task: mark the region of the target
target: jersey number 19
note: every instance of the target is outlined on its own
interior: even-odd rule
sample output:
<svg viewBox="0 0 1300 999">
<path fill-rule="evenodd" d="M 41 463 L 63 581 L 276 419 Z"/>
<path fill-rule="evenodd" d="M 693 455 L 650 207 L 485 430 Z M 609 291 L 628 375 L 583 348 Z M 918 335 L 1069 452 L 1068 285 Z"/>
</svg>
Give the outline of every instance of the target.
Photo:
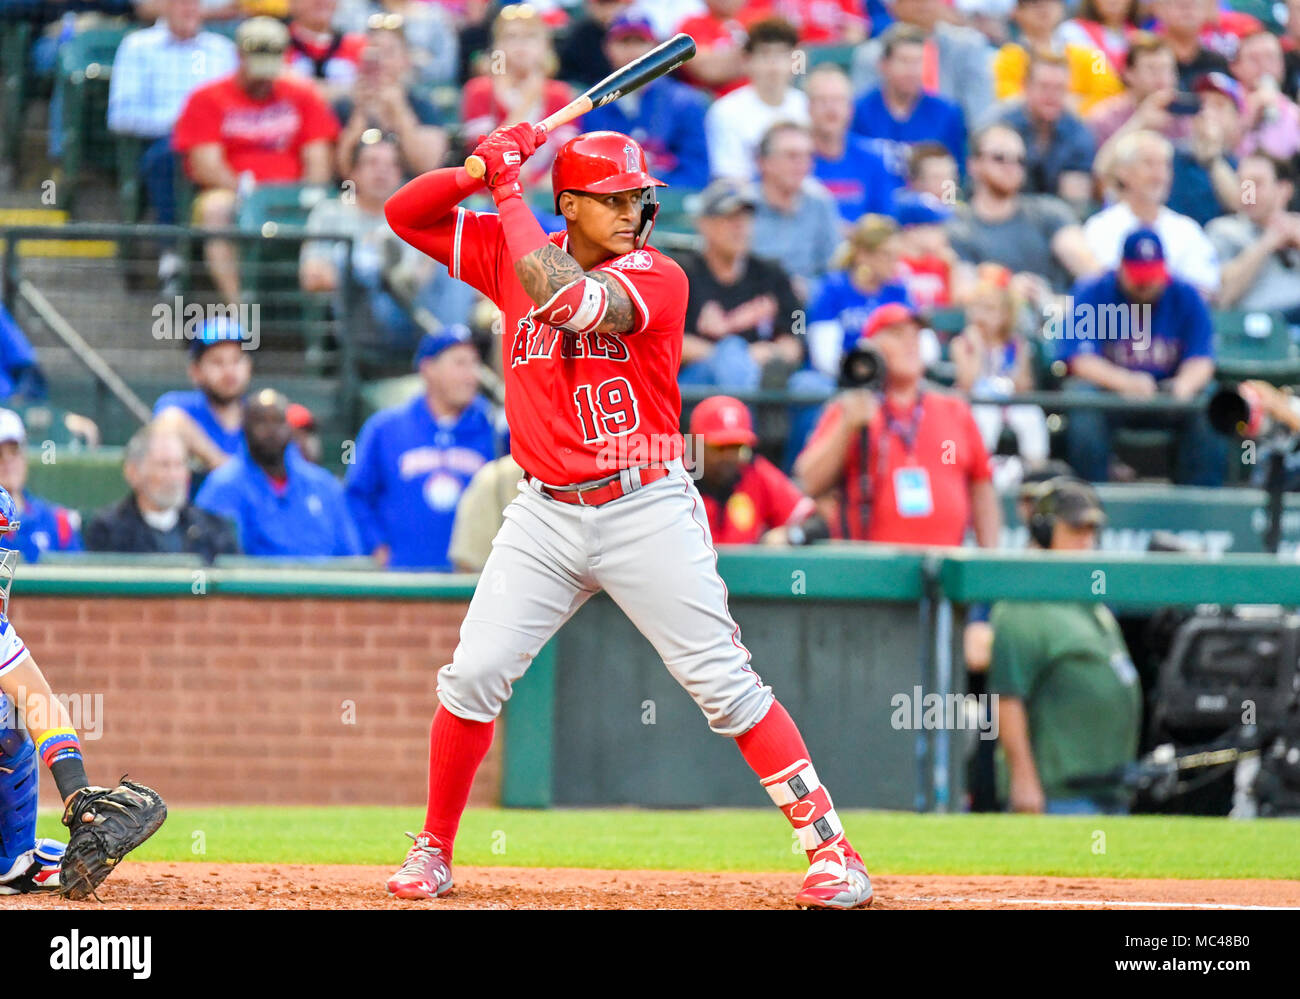
<svg viewBox="0 0 1300 999">
<path fill-rule="evenodd" d="M 636 398 L 628 381 L 622 377 L 614 377 L 593 387 L 590 383 L 579 385 L 573 396 L 586 444 L 595 444 L 609 437 L 622 436 L 634 430 L 640 422 Z"/>
</svg>

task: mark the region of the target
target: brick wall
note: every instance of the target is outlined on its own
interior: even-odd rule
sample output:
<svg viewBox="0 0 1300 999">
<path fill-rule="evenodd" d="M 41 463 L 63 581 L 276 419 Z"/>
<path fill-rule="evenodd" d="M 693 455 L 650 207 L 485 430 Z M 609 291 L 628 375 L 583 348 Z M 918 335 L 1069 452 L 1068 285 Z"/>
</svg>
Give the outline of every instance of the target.
<svg viewBox="0 0 1300 999">
<path fill-rule="evenodd" d="M 173 803 L 422 804 L 425 799 L 428 727 L 435 707 L 435 670 L 451 658 L 465 604 L 457 602 L 336 599 L 241 598 L 213 595 L 184 598 L 113 598 L 22 596 L 13 603 L 13 621 L 57 693 L 103 696 L 99 739 L 89 739 L 90 719 L 81 721 L 88 774 L 94 783 L 113 783 L 124 771 L 155 787 Z M 496 740 L 474 784 L 471 804 L 493 804 L 499 797 L 503 724 L 498 723 Z M 52 782 L 43 770 L 42 803 L 58 800 Z"/>
</svg>

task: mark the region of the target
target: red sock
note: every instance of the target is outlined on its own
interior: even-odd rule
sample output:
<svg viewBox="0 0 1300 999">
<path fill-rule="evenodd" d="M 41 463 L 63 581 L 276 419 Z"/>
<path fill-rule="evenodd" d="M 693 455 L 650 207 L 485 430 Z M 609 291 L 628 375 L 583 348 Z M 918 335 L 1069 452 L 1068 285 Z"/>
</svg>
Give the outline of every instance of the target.
<svg viewBox="0 0 1300 999">
<path fill-rule="evenodd" d="M 735 740 L 746 761 L 762 781 L 767 782 L 777 775 L 801 775 L 805 782 L 812 773 L 810 754 L 795 723 L 786 710 L 778 701 L 774 701 L 768 712 L 759 723 Z M 796 830 L 800 832 L 810 862 L 826 835 L 835 834 L 842 838 L 828 791 L 818 782 L 796 803 L 793 795 L 778 803 Z M 826 834 L 819 834 L 814 831 L 818 819 L 828 822 Z M 804 795 L 805 791 L 791 789 L 786 793 Z"/>
<path fill-rule="evenodd" d="M 779 773 L 800 759 L 810 759 L 809 753 L 798 729 L 793 720 L 779 701 L 774 701 L 768 712 L 756 725 L 735 740 L 745 759 L 760 779 Z"/>
<path fill-rule="evenodd" d="M 467 804 L 473 779 L 492 742 L 495 723 L 464 720 L 440 706 L 435 713 L 430 732 L 428 801 L 424 831 L 431 833 L 445 848 L 449 857 L 463 812 Z"/>
</svg>

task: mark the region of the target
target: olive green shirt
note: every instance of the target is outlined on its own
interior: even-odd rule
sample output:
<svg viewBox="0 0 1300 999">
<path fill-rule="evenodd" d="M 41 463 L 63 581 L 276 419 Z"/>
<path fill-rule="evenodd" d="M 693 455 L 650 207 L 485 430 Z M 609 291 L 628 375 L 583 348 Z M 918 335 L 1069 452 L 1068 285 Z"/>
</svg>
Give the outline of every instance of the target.
<svg viewBox="0 0 1300 999">
<path fill-rule="evenodd" d="M 1110 793 L 1067 787 L 1065 781 L 1072 777 L 1103 773 L 1135 759 L 1140 735 L 1142 689 L 1116 620 L 1104 605 L 1079 602 L 1003 602 L 995 604 L 990 615 L 994 635 L 989 680 L 989 692 L 1024 701 L 1033 756 L 1046 799 L 1087 797 L 1120 802 L 1126 797 L 1118 788 Z"/>
</svg>

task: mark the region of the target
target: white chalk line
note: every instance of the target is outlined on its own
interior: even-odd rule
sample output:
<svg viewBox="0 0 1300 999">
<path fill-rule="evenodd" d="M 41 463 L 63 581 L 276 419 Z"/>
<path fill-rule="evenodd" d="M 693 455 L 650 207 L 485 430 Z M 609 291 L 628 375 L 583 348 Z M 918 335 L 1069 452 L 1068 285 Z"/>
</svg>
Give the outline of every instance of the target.
<svg viewBox="0 0 1300 999">
<path fill-rule="evenodd" d="M 1287 911 L 1300 909 L 1296 906 L 1277 906 L 1219 903 L 1203 903 L 1090 899 L 1044 899 L 988 898 L 935 896 L 914 896 L 910 897 L 898 897 L 900 901 L 934 903 L 962 903 L 999 906 L 1019 905 L 1053 907 L 1068 906 L 1105 906 L 1138 908 Z"/>
</svg>

